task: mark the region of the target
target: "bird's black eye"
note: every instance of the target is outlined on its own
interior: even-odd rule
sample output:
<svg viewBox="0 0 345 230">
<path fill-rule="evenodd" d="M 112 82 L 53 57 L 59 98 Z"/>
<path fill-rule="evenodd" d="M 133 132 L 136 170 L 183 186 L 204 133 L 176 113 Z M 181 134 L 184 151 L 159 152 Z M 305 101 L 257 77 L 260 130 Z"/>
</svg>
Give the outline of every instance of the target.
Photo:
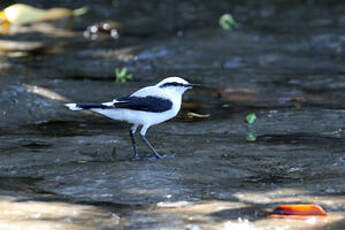
<svg viewBox="0 0 345 230">
<path fill-rule="evenodd" d="M 181 87 L 185 86 L 185 84 L 176 82 L 168 82 L 166 83 L 165 83 L 159 87 L 162 88 L 163 88 L 171 86 L 175 86 L 176 87 L 181 86 Z"/>
</svg>

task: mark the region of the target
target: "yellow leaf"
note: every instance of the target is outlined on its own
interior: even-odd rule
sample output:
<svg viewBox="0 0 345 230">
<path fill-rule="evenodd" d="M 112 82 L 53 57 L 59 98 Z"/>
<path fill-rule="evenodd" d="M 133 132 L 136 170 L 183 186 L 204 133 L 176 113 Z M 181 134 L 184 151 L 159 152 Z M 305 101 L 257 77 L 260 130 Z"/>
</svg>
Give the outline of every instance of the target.
<svg viewBox="0 0 345 230">
<path fill-rule="evenodd" d="M 188 117 L 193 118 L 206 118 L 210 117 L 210 114 L 199 114 L 191 112 L 188 112 L 187 115 Z"/>
<path fill-rule="evenodd" d="M 46 12 L 46 10 L 35 8 L 28 5 L 22 4 L 15 4 L 8 7 L 4 10 L 5 15 L 8 21 L 13 24 L 18 24 L 18 25 L 32 22 L 40 20 L 44 15 Z"/>
<path fill-rule="evenodd" d="M 76 162 L 82 164 L 88 163 L 88 161 L 82 160 Z"/>
<path fill-rule="evenodd" d="M 47 10 L 43 9 L 36 8 L 28 5 L 22 4 L 14 4 L 4 9 L 4 13 L 6 20 L 12 24 L 20 25 L 28 23 L 36 22 L 40 21 L 57 20 L 63 18 L 77 16 L 87 13 L 87 7 L 83 7 L 75 10 L 71 10 L 66 8 L 52 8 Z M 0 18 L 2 18 L 1 13 L 0 14 Z"/>
</svg>

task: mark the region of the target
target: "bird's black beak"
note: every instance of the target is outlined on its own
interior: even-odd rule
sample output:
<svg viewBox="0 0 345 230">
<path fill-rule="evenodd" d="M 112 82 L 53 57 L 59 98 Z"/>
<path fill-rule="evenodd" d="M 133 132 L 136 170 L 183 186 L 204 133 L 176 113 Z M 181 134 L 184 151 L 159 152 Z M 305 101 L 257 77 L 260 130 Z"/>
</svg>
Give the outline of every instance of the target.
<svg viewBox="0 0 345 230">
<path fill-rule="evenodd" d="M 185 86 L 187 87 L 196 87 L 201 85 L 199 84 L 192 84 L 190 83 Z"/>
</svg>

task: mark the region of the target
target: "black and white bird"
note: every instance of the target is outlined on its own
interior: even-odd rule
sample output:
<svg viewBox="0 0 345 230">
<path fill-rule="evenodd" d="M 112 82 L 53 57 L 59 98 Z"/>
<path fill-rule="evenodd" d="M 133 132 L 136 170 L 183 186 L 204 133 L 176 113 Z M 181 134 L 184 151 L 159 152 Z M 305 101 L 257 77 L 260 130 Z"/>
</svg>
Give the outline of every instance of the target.
<svg viewBox="0 0 345 230">
<path fill-rule="evenodd" d="M 140 160 L 140 156 L 137 152 L 135 139 L 134 135 L 138 127 L 141 126 L 140 136 L 153 153 L 156 158 L 160 159 L 164 157 L 156 151 L 152 145 L 145 136 L 147 131 L 150 126 L 158 124 L 168 120 L 176 116 L 181 108 L 182 98 L 183 93 L 194 86 L 198 86 L 198 84 L 192 84 L 181 78 L 177 77 L 168 77 L 161 81 L 156 85 L 145 87 L 131 94 L 117 98 L 110 102 L 100 103 L 74 103 L 64 104 L 71 110 L 89 110 L 103 115 L 111 119 L 123 121 L 133 124 L 130 130 L 130 135 L 132 143 L 134 154 L 133 160 Z"/>
</svg>

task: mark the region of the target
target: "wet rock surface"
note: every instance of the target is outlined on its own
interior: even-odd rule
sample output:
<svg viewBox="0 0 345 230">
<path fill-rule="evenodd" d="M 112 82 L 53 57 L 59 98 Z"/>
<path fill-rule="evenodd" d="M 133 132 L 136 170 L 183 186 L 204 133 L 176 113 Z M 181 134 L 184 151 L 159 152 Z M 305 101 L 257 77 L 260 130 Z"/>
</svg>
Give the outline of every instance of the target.
<svg viewBox="0 0 345 230">
<path fill-rule="evenodd" d="M 6 229 L 15 229 L 27 227 L 50 229 L 260 229 L 295 229 L 305 227 L 336 229 L 344 229 L 345 153 L 344 34 L 345 5 L 331 1 L 263 1 L 245 4 L 241 1 L 208 3 L 191 1 L 153 1 L 133 4 L 121 1 L 111 1 L 103 4 L 82 1 L 91 8 L 87 15 L 75 19 L 71 30 L 60 24 L 36 24 L 14 30 L 8 36 L 1 36 L 0 89 L 0 207 L 0 225 Z M 183 108 L 176 119 L 150 128 L 147 135 L 161 153 L 176 156 L 165 160 L 131 162 L 132 150 L 128 133 L 129 125 L 90 113 L 68 111 L 62 104 L 66 102 L 105 101 L 157 82 L 169 75 L 178 75 L 203 86 L 185 94 Z M 328 222 L 267 219 L 264 213 L 283 203 L 313 203 L 321 205 L 336 219 Z M 93 40 L 84 37 L 83 32 L 88 26 L 107 20 L 119 22 L 125 32 L 116 40 L 104 37 Z M 220 15 L 230 11 L 239 23 L 233 31 L 224 31 L 218 27 L 217 21 Z M 134 79 L 123 84 L 115 83 L 114 69 L 126 67 Z M 255 113 L 258 118 L 251 128 L 257 139 L 253 142 L 246 141 L 248 126 L 244 121 L 248 113 Z M 61 6 L 74 9 L 80 7 L 77 2 L 35 1 L 37 7 Z M 143 156 L 151 154 L 139 140 L 139 153 Z M 188 112 L 211 115 L 207 118 L 187 117 Z"/>
</svg>

